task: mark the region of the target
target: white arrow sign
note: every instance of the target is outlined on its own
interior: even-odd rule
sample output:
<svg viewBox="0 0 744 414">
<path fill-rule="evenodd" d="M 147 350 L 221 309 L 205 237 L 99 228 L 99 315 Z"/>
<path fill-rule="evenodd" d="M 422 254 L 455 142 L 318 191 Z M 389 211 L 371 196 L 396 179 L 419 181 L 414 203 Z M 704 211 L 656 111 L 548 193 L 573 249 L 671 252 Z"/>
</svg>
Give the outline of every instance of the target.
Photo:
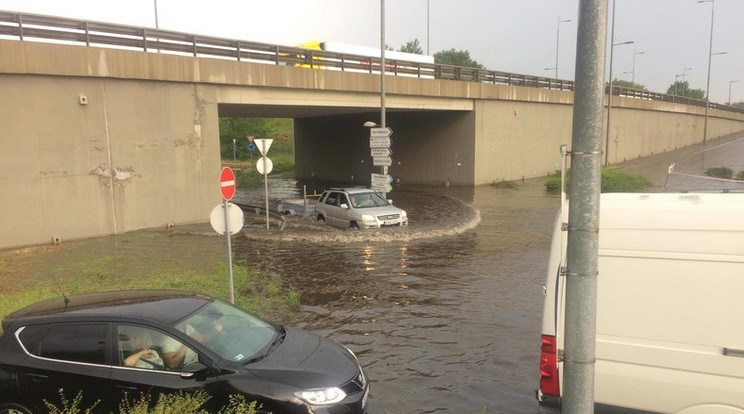
<svg viewBox="0 0 744 414">
<path fill-rule="evenodd" d="M 388 148 L 371 148 L 371 155 L 373 158 L 376 157 L 390 157 L 392 154 L 392 150 Z"/>
<path fill-rule="evenodd" d="M 392 164 L 392 158 L 390 157 L 373 157 L 373 166 L 391 166 Z"/>
<path fill-rule="evenodd" d="M 393 132 L 391 128 L 387 127 L 383 128 L 371 128 L 370 131 L 370 137 L 373 138 L 382 138 L 389 137 L 391 136 Z"/>
</svg>

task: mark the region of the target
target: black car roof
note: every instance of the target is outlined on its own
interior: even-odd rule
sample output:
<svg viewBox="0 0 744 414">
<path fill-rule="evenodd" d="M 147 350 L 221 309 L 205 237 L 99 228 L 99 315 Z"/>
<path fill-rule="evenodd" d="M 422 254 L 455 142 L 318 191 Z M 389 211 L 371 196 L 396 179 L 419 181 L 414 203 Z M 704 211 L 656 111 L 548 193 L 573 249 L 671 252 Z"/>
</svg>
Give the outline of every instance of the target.
<svg viewBox="0 0 744 414">
<path fill-rule="evenodd" d="M 91 293 L 67 296 L 61 296 L 34 303 L 14 312 L 3 319 L 2 324 L 4 331 L 13 321 L 49 317 L 57 315 L 70 315 L 94 317 L 124 317 L 144 319 L 170 324 L 190 314 L 214 299 L 210 296 L 190 292 L 167 290 L 126 290 Z"/>
</svg>

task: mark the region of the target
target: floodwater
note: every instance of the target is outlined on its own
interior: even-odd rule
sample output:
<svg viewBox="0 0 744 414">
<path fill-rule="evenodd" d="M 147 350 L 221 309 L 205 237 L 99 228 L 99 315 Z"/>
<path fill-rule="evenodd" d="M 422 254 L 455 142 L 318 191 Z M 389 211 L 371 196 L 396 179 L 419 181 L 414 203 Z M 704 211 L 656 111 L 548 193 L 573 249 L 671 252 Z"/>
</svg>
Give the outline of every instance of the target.
<svg viewBox="0 0 744 414">
<path fill-rule="evenodd" d="M 278 273 L 302 292 L 303 310 L 301 327 L 329 336 L 354 350 L 373 383 L 369 405 L 370 413 L 531 413 L 540 412 L 533 393 L 537 385 L 542 294 L 551 228 L 560 203 L 558 195 L 546 193 L 541 180 L 529 180 L 514 189 L 500 189 L 489 186 L 466 189 L 423 187 L 398 187 L 388 196 L 409 212 L 410 227 L 367 231 L 341 230 L 316 223 L 312 217 L 289 217 L 284 231 L 265 229 L 257 218 L 233 244 L 236 257 L 262 269 Z M 736 172 L 744 170 L 744 137 L 716 141 L 621 164 L 620 168 L 649 177 L 662 191 L 723 190 L 744 191 L 742 183 L 712 181 L 704 177 L 707 168 L 728 166 Z M 293 182 L 272 181 L 273 207 L 280 198 L 300 195 Z M 263 206 L 263 189 L 239 193 L 237 201 Z M 672 175 L 667 167 L 676 164 Z"/>
<path fill-rule="evenodd" d="M 409 227 L 359 231 L 337 229 L 316 222 L 312 217 L 288 217 L 281 231 L 275 218 L 267 231 L 263 216 L 248 213 L 246 228 L 233 238 L 233 259 L 279 275 L 302 293 L 301 327 L 330 337 L 355 351 L 371 381 L 369 413 L 535 413 L 540 411 L 534 396 L 539 377 L 538 365 L 544 278 L 553 220 L 560 206 L 559 196 L 545 192 L 541 180 L 529 180 L 510 190 L 488 186 L 474 188 L 398 187 L 388 196 L 409 213 Z M 177 227 L 166 245 L 159 239 L 126 235 L 64 243 L 36 256 L 5 261 L 7 289 L 15 279 L 33 280 L 51 274 L 59 278 L 100 271 L 102 277 L 117 265 L 116 253 L 125 252 L 142 255 L 142 266 L 152 266 L 151 258 L 214 257 L 224 254 L 224 239 L 201 224 L 199 232 Z M 742 183 L 716 182 L 701 177 L 708 168 L 727 166 L 737 172 L 744 169 L 744 139 L 741 135 L 625 163 L 619 167 L 646 176 L 671 191 L 712 190 L 744 191 Z M 269 180 L 270 204 L 274 209 L 281 198 L 296 197 L 302 192 L 293 180 Z M 235 202 L 264 206 L 263 187 L 253 190 L 239 190 Z M 63 262 L 68 264 L 64 275 L 56 271 Z M 668 174 L 668 166 L 675 163 L 675 174 Z M 128 268 L 126 274 L 137 274 L 137 268 Z"/>
<path fill-rule="evenodd" d="M 561 200 L 545 193 L 541 181 L 530 181 L 514 189 L 499 189 L 489 186 L 472 189 L 419 187 L 397 188 L 387 196 L 410 214 L 409 227 L 374 230 L 341 230 L 317 223 L 312 217 L 290 217 L 284 231 L 254 224 L 233 240 L 234 257 L 262 269 L 278 273 L 302 292 L 303 313 L 300 327 L 328 336 L 350 347 L 357 354 L 372 383 L 369 407 L 371 413 L 425 413 L 442 412 L 465 413 L 534 413 L 538 407 L 533 393 L 538 381 L 539 332 L 543 283 L 551 226 Z M 263 205 L 263 188 L 254 192 L 243 192 L 237 196 L 239 202 Z M 277 181 L 269 184 L 290 195 L 292 189 Z"/>
</svg>

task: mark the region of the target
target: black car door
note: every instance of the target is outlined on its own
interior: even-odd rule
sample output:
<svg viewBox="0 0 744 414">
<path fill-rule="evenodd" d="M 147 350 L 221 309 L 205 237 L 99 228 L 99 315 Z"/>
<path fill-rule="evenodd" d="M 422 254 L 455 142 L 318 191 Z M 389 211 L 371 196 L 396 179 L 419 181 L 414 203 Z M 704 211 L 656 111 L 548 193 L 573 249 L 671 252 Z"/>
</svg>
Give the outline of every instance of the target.
<svg viewBox="0 0 744 414">
<path fill-rule="evenodd" d="M 107 361 L 108 324 L 103 323 L 62 323 L 64 324 L 27 326 L 19 334 L 19 338 L 29 354 L 18 366 L 19 392 L 34 404 L 37 412 L 48 412 L 45 401 L 62 409 L 63 404 L 60 392 L 68 402 L 72 402 L 78 393 L 82 393 L 78 408 L 83 411 L 97 403 L 95 411 L 114 411 L 118 406 L 118 401 L 113 400 L 112 389 L 109 380 L 111 368 Z"/>
<path fill-rule="evenodd" d="M 114 349 L 114 365 L 111 372 L 111 380 L 120 393 L 119 400 L 125 397 L 132 401 L 138 400 L 143 396 L 149 396 L 154 403 L 160 394 L 165 394 L 180 391 L 192 391 L 203 388 L 205 384 L 203 380 L 194 378 L 181 378 L 181 369 L 184 364 L 196 362 L 208 362 L 190 347 L 186 346 L 183 342 L 160 330 L 145 326 L 130 324 L 119 324 L 114 327 L 117 339 Z M 169 353 L 183 355 L 176 366 L 169 363 Z"/>
</svg>

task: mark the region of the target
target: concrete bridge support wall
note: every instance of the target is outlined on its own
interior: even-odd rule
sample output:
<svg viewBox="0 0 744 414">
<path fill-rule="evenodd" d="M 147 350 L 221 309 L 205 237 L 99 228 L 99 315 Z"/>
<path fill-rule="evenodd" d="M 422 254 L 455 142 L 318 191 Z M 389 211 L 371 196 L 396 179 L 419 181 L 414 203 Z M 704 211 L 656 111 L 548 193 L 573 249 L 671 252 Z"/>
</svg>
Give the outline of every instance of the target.
<svg viewBox="0 0 744 414">
<path fill-rule="evenodd" d="M 217 179 L 220 162 L 217 142 L 218 122 L 213 88 L 190 84 L 162 83 L 147 81 L 20 75 L 0 75 L 0 119 L 5 120 L 0 141 L 0 199 L 2 203 L 2 219 L 0 223 L 0 247 L 47 243 L 55 236 L 64 240 L 120 233 L 143 228 L 165 226 L 170 222 L 177 223 L 203 221 L 220 200 Z"/>
</svg>

